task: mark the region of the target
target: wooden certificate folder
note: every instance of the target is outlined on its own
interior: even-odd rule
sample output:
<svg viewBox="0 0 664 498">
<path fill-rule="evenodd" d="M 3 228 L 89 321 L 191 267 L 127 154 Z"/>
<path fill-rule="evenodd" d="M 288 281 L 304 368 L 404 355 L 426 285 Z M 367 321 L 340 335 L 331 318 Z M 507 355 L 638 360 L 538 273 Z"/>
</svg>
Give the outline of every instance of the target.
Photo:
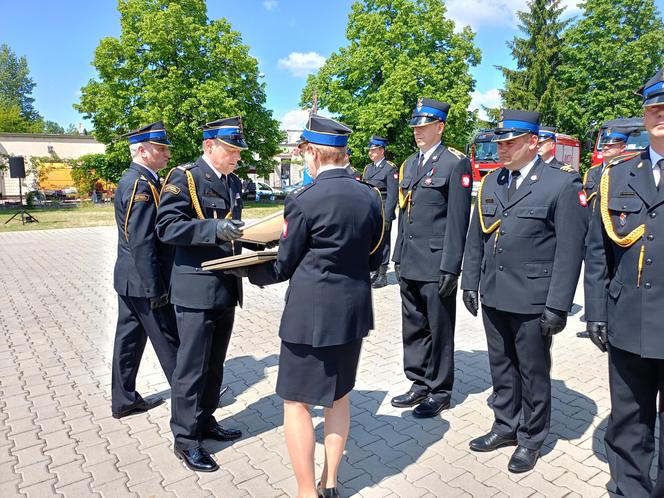
<svg viewBox="0 0 664 498">
<path fill-rule="evenodd" d="M 265 244 L 279 240 L 281 236 L 283 228 L 283 210 L 242 227 L 243 235 L 239 240 L 249 242 L 261 244 Z"/>
<path fill-rule="evenodd" d="M 275 260 L 277 256 L 277 251 L 261 251 L 259 252 L 248 252 L 243 254 L 231 256 L 214 260 L 203 262 L 202 267 L 203 270 L 221 270 L 249 266 L 260 264 L 266 262 Z"/>
</svg>

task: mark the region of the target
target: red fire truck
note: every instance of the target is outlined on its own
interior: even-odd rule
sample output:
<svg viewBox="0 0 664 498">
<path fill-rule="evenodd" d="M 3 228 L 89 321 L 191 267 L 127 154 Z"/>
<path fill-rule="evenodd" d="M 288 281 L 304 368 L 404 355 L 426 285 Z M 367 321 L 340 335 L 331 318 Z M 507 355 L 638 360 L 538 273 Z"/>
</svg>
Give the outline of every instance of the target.
<svg viewBox="0 0 664 498">
<path fill-rule="evenodd" d="M 497 143 L 493 142 L 494 133 L 488 130 L 478 132 L 469 148 L 468 154 L 471 160 L 474 181 L 479 181 L 485 174 L 494 169 L 502 166 L 498 156 Z M 556 133 L 555 157 L 560 161 L 571 166 L 578 171 L 580 163 L 580 142 L 576 138 L 564 134 Z"/>
<path fill-rule="evenodd" d="M 627 129 L 631 131 L 628 137 L 626 148 L 628 152 L 645 150 L 649 145 L 649 138 L 644 126 L 642 118 L 620 118 L 607 121 L 600 127 L 596 138 L 591 161 L 591 165 L 594 166 L 602 163 L 603 159 L 602 150 L 603 142 L 607 129 Z"/>
</svg>

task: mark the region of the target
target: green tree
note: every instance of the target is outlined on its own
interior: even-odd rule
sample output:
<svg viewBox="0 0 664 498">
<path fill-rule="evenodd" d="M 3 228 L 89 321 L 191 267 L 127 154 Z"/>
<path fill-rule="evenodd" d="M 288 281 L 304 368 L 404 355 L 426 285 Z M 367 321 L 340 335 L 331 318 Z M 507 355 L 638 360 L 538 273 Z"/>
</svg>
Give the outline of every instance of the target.
<svg viewBox="0 0 664 498">
<path fill-rule="evenodd" d="M 243 159 L 256 166 L 260 174 L 271 172 L 275 163 L 271 158 L 278 153 L 281 136 L 278 123 L 264 106 L 266 98 L 264 84 L 260 83 L 257 60 L 250 56 L 238 32 L 232 30 L 226 19 L 208 20 L 205 0 L 119 0 L 121 36 L 102 39 L 96 50 L 93 63 L 99 75 L 83 87 L 80 103 L 73 106 L 93 122 L 96 138 L 107 145 L 107 154 L 115 177 L 125 168 L 130 159 L 126 141 L 117 140 L 121 134 L 153 121 L 163 120 L 173 143 L 171 165 L 192 161 L 201 151 L 202 134 L 198 127 L 208 121 L 239 114 L 243 116 L 244 130 L 250 150 L 243 153 Z"/>
<path fill-rule="evenodd" d="M 586 0 L 580 4 L 584 15 L 567 30 L 564 37 L 565 45 L 562 52 L 563 62 L 559 69 L 559 83 L 563 91 L 561 102 L 560 125 L 568 132 L 582 138 L 593 132 L 603 121 L 619 117 L 637 116 L 642 115 L 641 98 L 634 93 L 643 83 L 649 79 L 664 62 L 664 24 L 653 0 Z"/>
<path fill-rule="evenodd" d="M 90 195 L 99 179 L 106 179 L 114 175 L 114 171 L 110 170 L 108 158 L 105 154 L 88 154 L 69 161 L 72 167 L 71 173 L 72 179 L 79 195 Z"/>
<path fill-rule="evenodd" d="M 560 6 L 561 0 L 529 0 L 527 4 L 528 10 L 517 12 L 520 21 L 519 29 L 525 36 L 515 37 L 507 43 L 516 64 L 516 69 L 500 66 L 496 67 L 502 71 L 505 78 L 505 88 L 500 92 L 504 106 L 508 108 L 540 111 L 542 123 L 554 125 L 558 120 L 559 91 L 556 80 L 556 71 L 561 62 L 561 53 L 562 45 L 561 34 L 570 21 L 560 19 L 565 7 Z"/>
<path fill-rule="evenodd" d="M 0 100 L 0 132 L 27 133 L 36 133 L 41 132 L 43 128 L 43 123 L 40 121 L 32 122 L 22 116 L 20 107 L 17 103 L 12 103 Z"/>
<path fill-rule="evenodd" d="M 50 134 L 64 134 L 65 131 L 63 127 L 57 123 L 52 121 L 47 120 L 43 122 L 43 133 Z"/>
<path fill-rule="evenodd" d="M 31 95 L 35 85 L 29 74 L 27 59 L 23 56 L 18 58 L 8 45 L 2 44 L 0 47 L 0 103 L 9 107 L 16 105 L 20 108 L 20 116 L 29 122 L 39 121 L 40 117 L 33 105 L 34 99 Z"/>
<path fill-rule="evenodd" d="M 473 126 L 474 114 L 467 111 L 475 83 L 468 70 L 480 62 L 480 52 L 473 44 L 474 34 L 468 26 L 456 34 L 454 22 L 445 17 L 446 9 L 443 0 L 363 0 L 353 3 L 346 30 L 347 45 L 331 55 L 317 74 L 310 75 L 301 96 L 302 107 L 311 106 L 313 95 L 317 93 L 320 106 L 335 114 L 355 131 L 350 139 L 350 146 L 359 150 L 364 149 L 372 133 L 384 136 L 390 140 L 389 150 L 396 160 L 400 161 L 413 151 L 414 144 L 411 131 L 406 124 L 420 96 L 435 98 L 451 104 L 444 138 L 446 143 L 462 149 Z M 368 161 L 359 154 L 354 155 L 357 168 Z"/>
</svg>

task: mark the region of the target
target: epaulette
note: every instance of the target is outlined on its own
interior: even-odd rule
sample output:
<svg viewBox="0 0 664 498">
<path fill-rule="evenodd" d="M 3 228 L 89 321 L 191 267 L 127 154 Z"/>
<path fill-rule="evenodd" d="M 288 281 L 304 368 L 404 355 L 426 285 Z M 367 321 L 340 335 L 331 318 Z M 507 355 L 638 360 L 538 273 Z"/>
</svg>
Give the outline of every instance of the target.
<svg viewBox="0 0 664 498">
<path fill-rule="evenodd" d="M 193 167 L 196 165 L 193 163 L 184 163 L 186 164 L 178 165 L 177 168 L 184 171 L 194 168 Z"/>
<path fill-rule="evenodd" d="M 317 183 L 313 182 L 311 183 L 303 186 L 298 189 L 293 191 L 288 195 L 296 197 L 300 195 Z"/>
<path fill-rule="evenodd" d="M 467 157 L 466 155 L 459 151 L 451 147 L 447 147 L 448 150 L 459 159 L 463 159 Z"/>
<path fill-rule="evenodd" d="M 576 170 L 572 167 L 568 165 L 564 165 L 559 168 L 560 170 L 561 171 L 569 173 L 576 172 Z"/>
<path fill-rule="evenodd" d="M 593 166 L 592 166 L 585 171 L 583 178 L 583 184 L 585 185 L 587 183 L 588 177 L 591 171 L 592 170 L 602 166 L 601 162 L 600 164 Z"/>
<path fill-rule="evenodd" d="M 606 165 L 610 167 L 634 158 L 638 156 L 640 156 L 641 152 L 633 152 L 631 153 L 624 154 L 616 157 Z"/>
<path fill-rule="evenodd" d="M 386 160 L 387 164 L 391 166 L 389 167 L 396 168 L 397 168 L 396 164 L 388 160 Z"/>
</svg>

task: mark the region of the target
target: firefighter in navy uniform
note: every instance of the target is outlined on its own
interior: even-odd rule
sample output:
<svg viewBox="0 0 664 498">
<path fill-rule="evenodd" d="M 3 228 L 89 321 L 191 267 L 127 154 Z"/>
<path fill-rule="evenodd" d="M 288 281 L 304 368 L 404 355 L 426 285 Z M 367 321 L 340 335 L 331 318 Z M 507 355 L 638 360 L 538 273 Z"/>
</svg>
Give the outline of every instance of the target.
<svg viewBox="0 0 664 498">
<path fill-rule="evenodd" d="M 551 409 L 550 350 L 553 335 L 563 330 L 579 276 L 587 227 L 586 200 L 578 173 L 547 165 L 537 154 L 539 113 L 504 109 L 495 135 L 500 159 L 505 165 L 484 177 L 479 188 L 465 250 L 461 285 L 464 304 L 475 317 L 481 300 L 494 394 L 492 407 L 495 419 L 491 432 L 470 442 L 470 450 L 486 452 L 505 446 L 518 445 L 508 464 L 510 472 L 526 472 L 535 466 L 542 445 L 549 431 Z"/>
<path fill-rule="evenodd" d="M 211 122 L 203 126 L 203 155 L 192 164 L 186 164 L 173 169 L 167 178 L 163 188 L 157 220 L 157 233 L 162 241 L 175 246 L 175 258 L 171 286 L 171 301 L 175 306 L 180 343 L 172 385 L 172 407 L 171 428 L 174 433 L 174 452 L 190 469 L 198 471 L 215 471 L 218 466 L 201 444 L 201 439 L 208 438 L 223 441 L 241 438 L 241 431 L 224 428 L 212 416 L 217 407 L 223 372 L 223 366 L 234 322 L 235 306 L 242 303 L 242 284 L 239 278 L 218 272 L 203 271 L 201 266 L 204 261 L 230 256 L 241 252 L 241 244 L 235 240 L 242 236 L 240 217 L 242 210 L 241 181 L 233 172 L 240 158 L 241 151 L 247 148 L 243 135 L 241 117 L 233 117 Z"/>
<path fill-rule="evenodd" d="M 369 185 L 354 180 L 344 171 L 343 154 L 351 129 L 329 118 L 311 115 L 299 146 L 315 180 L 288 196 L 285 201 L 284 226 L 276 262 L 227 271 L 238 276 L 248 276 L 252 284 L 265 285 L 290 280 L 279 333 L 282 342 L 276 391 L 284 401 L 284 426 L 287 444 L 299 490 L 298 496 L 338 497 L 337 474 L 350 424 L 349 392 L 353 389 L 363 339 L 374 326 L 369 273 L 378 267 L 382 259 L 381 246 L 383 219 L 380 193 Z M 320 483 L 316 491 L 313 459 L 315 438 L 310 411 L 310 405 L 325 405 L 325 461 Z"/>
<path fill-rule="evenodd" d="M 565 166 L 564 164 L 555 157 L 556 137 L 555 127 L 540 126 L 538 136 L 538 153 L 544 162 L 554 167 L 559 168 Z"/>
<path fill-rule="evenodd" d="M 589 235 L 585 261 L 585 289 L 587 329 L 591 339 L 603 352 L 608 349 L 611 408 L 605 439 L 609 468 L 618 495 L 633 498 L 664 496 L 664 438 L 662 434 L 662 395 L 664 387 L 664 223 L 664 71 L 660 69 L 639 91 L 644 100 L 644 124 L 650 140 L 650 147 L 641 153 L 633 153 L 610 162 L 602 175 Z M 655 427 L 658 414 L 660 419 L 659 456 L 656 480 L 654 485 L 649 474 L 655 451 Z"/>
<path fill-rule="evenodd" d="M 129 140 L 132 162 L 119 181 L 115 197 L 115 216 L 118 229 L 118 248 L 114 274 L 114 287 L 118 295 L 118 316 L 112 364 L 112 416 L 118 419 L 135 412 L 148 410 L 162 403 L 161 399 L 144 400 L 135 390 L 136 377 L 148 336 L 170 385 L 175 366 L 177 350 L 179 343 L 173 308 L 169 303 L 168 295 L 173 256 L 173 248 L 160 242 L 155 233 L 155 225 L 160 185 L 157 172 L 166 166 L 170 157 L 170 144 L 163 123 L 160 121 L 124 135 Z"/>
<path fill-rule="evenodd" d="M 423 418 L 432 417 L 450 406 L 454 377 L 454 334 L 456 310 L 456 290 L 470 214 L 472 181 L 470 161 L 461 153 L 442 144 L 441 139 L 450 105 L 431 99 L 419 99 L 410 122 L 419 151 L 408 158 L 402 166 L 398 234 L 393 255 L 395 272 L 398 276 L 402 301 L 402 325 L 405 375 L 413 384 L 407 393 L 392 398 L 391 402 L 394 407 L 416 406 L 412 415 Z"/>
<path fill-rule="evenodd" d="M 396 208 L 398 197 L 398 170 L 396 166 L 385 158 L 385 150 L 388 143 L 385 138 L 374 135 L 369 141 L 369 155 L 373 162 L 365 167 L 362 180 L 380 191 L 383 203 L 385 219 L 382 251 L 383 257 L 381 264 L 377 271 L 372 273 L 371 279 L 373 288 L 381 288 L 387 286 L 387 271 L 389 263 L 391 244 L 391 230 L 392 222 L 396 217 Z"/>
</svg>

